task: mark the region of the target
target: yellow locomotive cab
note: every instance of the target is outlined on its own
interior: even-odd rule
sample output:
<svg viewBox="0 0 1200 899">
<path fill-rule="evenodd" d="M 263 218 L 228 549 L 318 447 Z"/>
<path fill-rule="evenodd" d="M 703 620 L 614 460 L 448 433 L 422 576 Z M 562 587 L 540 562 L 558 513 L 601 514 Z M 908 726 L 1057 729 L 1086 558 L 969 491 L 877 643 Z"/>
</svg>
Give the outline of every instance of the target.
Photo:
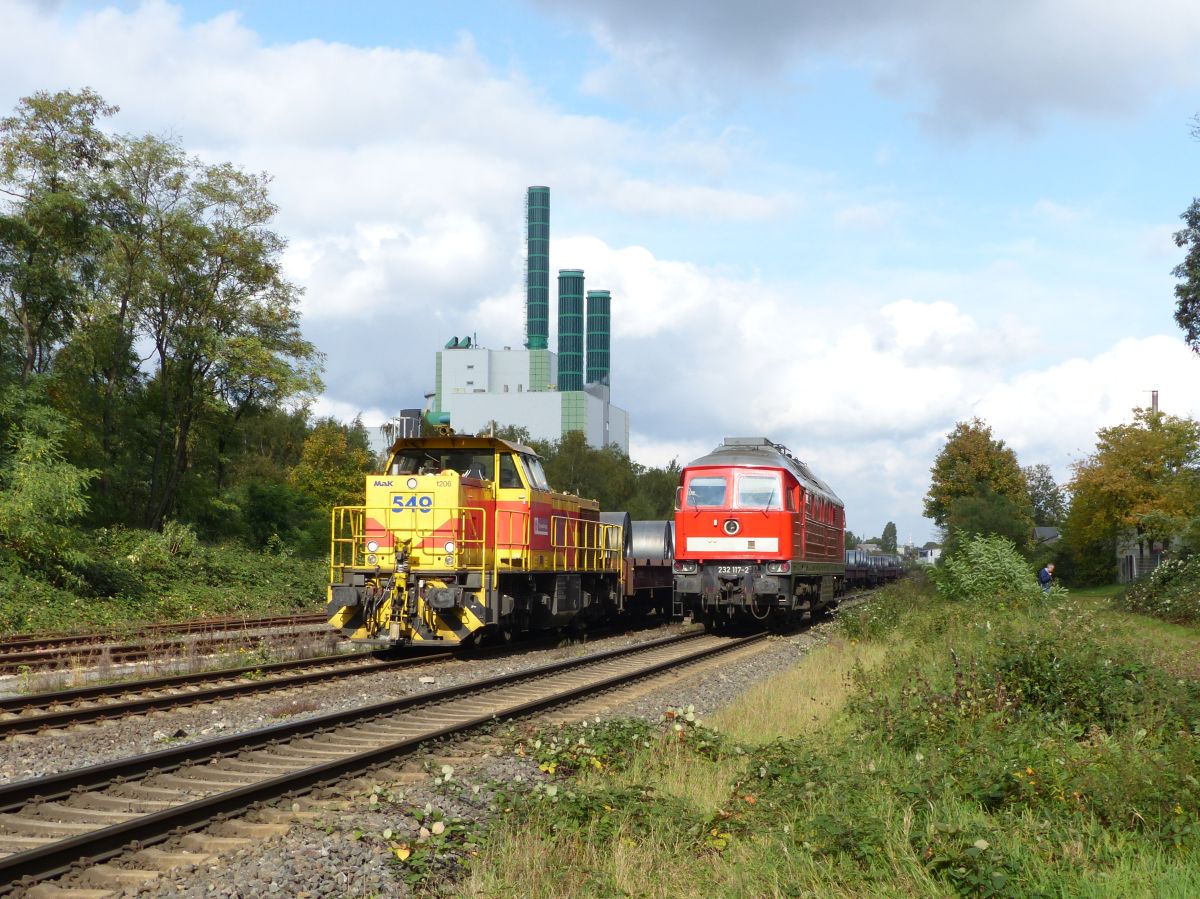
<svg viewBox="0 0 1200 899">
<path fill-rule="evenodd" d="M 504 634 L 576 624 L 618 611 L 621 605 L 622 527 L 601 522 L 596 502 L 550 490 L 539 460 L 531 449 L 492 437 L 447 437 L 402 439 L 393 445 L 384 473 L 366 476 L 364 505 L 336 507 L 332 514 L 329 602 L 327 612 L 330 624 L 352 640 L 381 645 L 416 643 L 464 643 L 486 633 Z"/>
</svg>

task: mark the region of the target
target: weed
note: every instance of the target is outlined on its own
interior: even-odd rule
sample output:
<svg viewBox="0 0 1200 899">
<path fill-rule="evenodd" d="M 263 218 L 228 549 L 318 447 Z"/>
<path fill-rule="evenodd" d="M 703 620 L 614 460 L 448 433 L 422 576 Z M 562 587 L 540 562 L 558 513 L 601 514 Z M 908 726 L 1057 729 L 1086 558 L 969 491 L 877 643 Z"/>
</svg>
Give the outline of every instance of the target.
<svg viewBox="0 0 1200 899">
<path fill-rule="evenodd" d="M 413 889 L 421 889 L 459 878 L 467 869 L 470 859 L 478 853 L 481 837 L 476 824 L 459 818 L 448 818 L 439 810 L 427 804 L 423 809 L 415 808 L 409 812 L 419 825 L 417 837 L 410 841 L 396 840 L 390 829 L 381 833 L 394 857 L 403 869 L 403 878 Z"/>
</svg>

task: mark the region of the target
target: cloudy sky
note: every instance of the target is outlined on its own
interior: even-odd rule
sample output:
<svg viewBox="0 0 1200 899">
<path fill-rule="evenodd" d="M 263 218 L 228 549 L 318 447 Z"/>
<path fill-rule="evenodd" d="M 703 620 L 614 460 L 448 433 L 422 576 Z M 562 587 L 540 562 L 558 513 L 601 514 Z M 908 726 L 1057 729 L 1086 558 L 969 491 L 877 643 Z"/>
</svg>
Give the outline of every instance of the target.
<svg viewBox="0 0 1200 899">
<path fill-rule="evenodd" d="M 1157 388 L 1164 411 L 1200 417 L 1200 360 L 1188 352 L 1172 319 L 1177 218 L 1200 189 L 1200 144 L 1189 133 L 1200 104 L 1200 6 L 1192 0 L 1016 0 L 802 3 L 791 0 L 540 0 L 430 4 L 309 0 L 97 3 L 8 0 L 0 8 L 0 112 L 35 90 L 92 87 L 121 108 L 115 129 L 175 136 L 197 155 L 272 173 L 290 276 L 305 288 L 306 333 L 328 357 L 320 412 L 378 422 L 432 390 L 434 353 L 451 335 L 473 333 L 491 348 L 522 342 L 523 199 L 527 184 L 551 185 L 551 268 L 584 267 L 588 286 L 614 292 L 613 400 L 631 412 L 633 458 L 649 465 L 693 458 L 729 435 L 767 434 L 805 458 L 844 498 L 851 529 L 873 536 L 890 520 L 919 545 L 935 533 L 920 511 L 932 460 L 956 421 L 981 416 L 1016 450 L 1022 464 L 1048 463 L 1060 479 L 1093 447 L 1096 428 L 1121 422 Z"/>
</svg>

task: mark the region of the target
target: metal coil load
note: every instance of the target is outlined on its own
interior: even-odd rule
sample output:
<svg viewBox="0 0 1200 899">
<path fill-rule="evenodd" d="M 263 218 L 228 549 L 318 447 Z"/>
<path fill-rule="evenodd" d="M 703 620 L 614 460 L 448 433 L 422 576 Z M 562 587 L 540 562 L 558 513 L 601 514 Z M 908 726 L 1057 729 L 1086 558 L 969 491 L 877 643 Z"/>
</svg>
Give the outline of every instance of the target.
<svg viewBox="0 0 1200 899">
<path fill-rule="evenodd" d="M 633 521 L 632 526 L 632 542 L 630 554 L 635 559 L 666 560 L 673 558 L 673 522 L 665 521 Z"/>
<path fill-rule="evenodd" d="M 623 545 L 615 544 L 606 548 L 613 549 L 621 549 L 625 557 L 629 557 L 631 553 L 632 532 L 630 515 L 626 512 L 600 512 L 600 521 L 605 524 L 619 525 L 622 527 Z M 611 532 L 610 541 L 618 539 L 615 532 Z"/>
</svg>

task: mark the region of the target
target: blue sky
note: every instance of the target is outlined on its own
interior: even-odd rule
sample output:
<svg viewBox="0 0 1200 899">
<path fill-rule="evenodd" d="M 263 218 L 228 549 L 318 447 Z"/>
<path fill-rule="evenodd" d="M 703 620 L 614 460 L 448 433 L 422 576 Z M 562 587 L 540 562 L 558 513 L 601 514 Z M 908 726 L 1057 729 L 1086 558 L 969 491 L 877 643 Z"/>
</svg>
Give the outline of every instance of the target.
<svg viewBox="0 0 1200 899">
<path fill-rule="evenodd" d="M 552 186 L 552 268 L 585 267 L 589 286 L 614 290 L 614 401 L 631 411 L 633 458 L 652 465 L 701 455 L 727 435 L 766 433 L 803 456 L 844 497 L 851 529 L 877 535 L 889 519 L 918 544 L 935 535 L 920 511 L 931 461 L 955 422 L 979 415 L 1029 464 L 1048 463 L 1060 479 L 1093 447 L 1096 428 L 1121 421 L 1157 387 L 1165 411 L 1200 417 L 1200 366 L 1173 323 L 1173 231 L 1196 190 L 1200 144 L 1189 133 L 1200 104 L 1200 6 L 1179 0 L 1110 5 L 1076 0 L 986 0 L 973 4 L 855 0 L 828 6 L 784 1 L 580 0 L 433 4 L 289 2 L 13 2 L 1 7 L 0 110 L 33 91 L 90 86 L 121 107 L 115 129 L 173 134 L 199 155 L 273 173 L 289 275 L 305 289 L 306 330 L 328 358 L 319 412 L 379 422 L 432 388 L 433 353 L 449 335 L 475 332 L 490 347 L 520 344 L 523 188 L 530 183 Z"/>
</svg>

